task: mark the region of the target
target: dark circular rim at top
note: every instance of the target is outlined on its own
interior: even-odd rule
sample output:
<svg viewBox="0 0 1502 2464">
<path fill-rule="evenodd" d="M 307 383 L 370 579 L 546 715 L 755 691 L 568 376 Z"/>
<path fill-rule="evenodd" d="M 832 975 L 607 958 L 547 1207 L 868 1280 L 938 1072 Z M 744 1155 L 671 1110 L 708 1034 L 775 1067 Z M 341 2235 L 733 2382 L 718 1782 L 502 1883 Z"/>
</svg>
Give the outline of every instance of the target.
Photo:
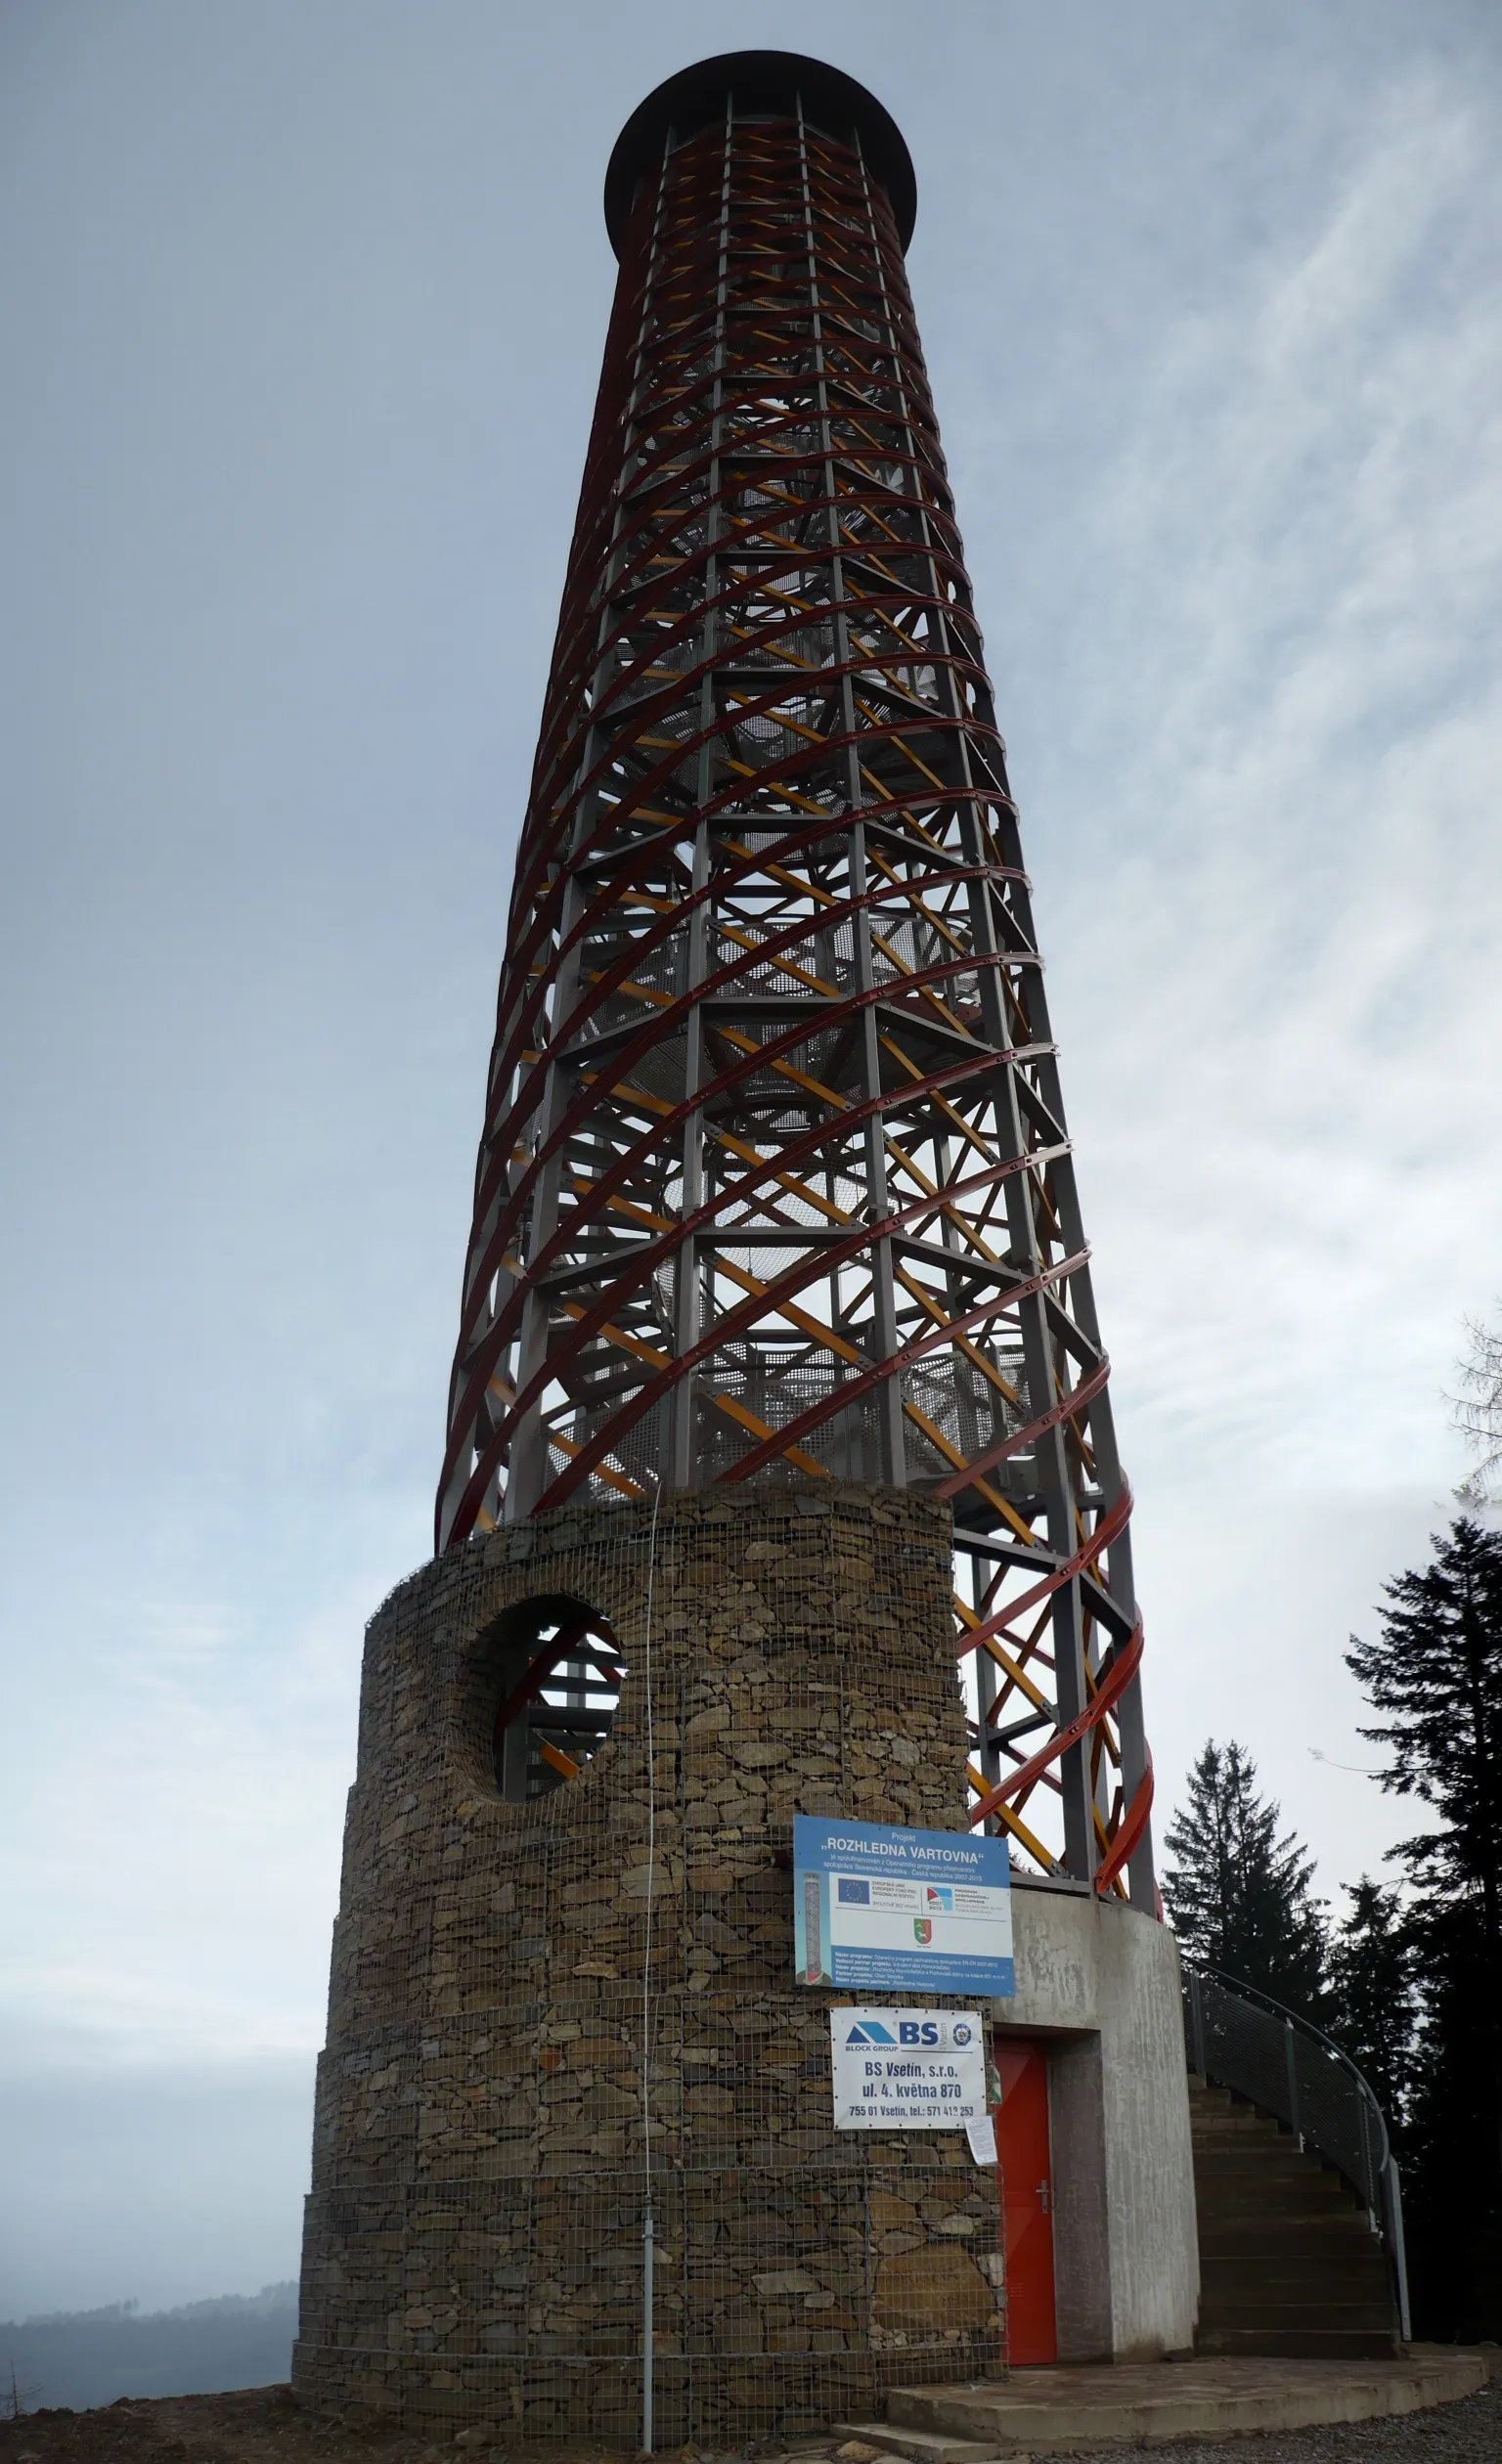
<svg viewBox="0 0 1502 2464">
<path fill-rule="evenodd" d="M 805 117 L 827 135 L 841 138 L 858 131 L 863 159 L 888 193 L 905 253 L 912 236 L 916 213 L 916 178 L 905 139 L 886 108 L 854 78 L 827 64 L 789 52 L 753 50 L 721 55 L 686 67 L 660 85 L 632 112 L 612 151 L 605 179 L 604 213 L 611 244 L 619 258 L 640 177 L 658 166 L 670 128 L 685 137 L 722 116 L 728 93 L 752 110 L 773 110 L 801 95 Z"/>
</svg>

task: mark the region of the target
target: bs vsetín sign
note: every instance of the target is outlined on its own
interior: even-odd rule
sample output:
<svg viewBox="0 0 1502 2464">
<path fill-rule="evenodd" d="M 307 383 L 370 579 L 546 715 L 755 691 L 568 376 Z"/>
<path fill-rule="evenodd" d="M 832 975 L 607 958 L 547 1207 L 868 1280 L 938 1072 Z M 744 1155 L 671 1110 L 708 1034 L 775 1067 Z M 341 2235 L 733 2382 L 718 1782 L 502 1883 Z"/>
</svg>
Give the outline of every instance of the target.
<svg viewBox="0 0 1502 2464">
<path fill-rule="evenodd" d="M 835 2128 L 839 2130 L 963 2130 L 972 2124 L 985 2124 L 988 2112 L 983 2020 L 976 2011 L 834 2007 L 830 2015 Z"/>
<path fill-rule="evenodd" d="M 1008 1859 L 1005 1840 L 965 1832 L 943 1832 L 797 1817 L 794 1824 L 796 1974 L 805 1985 L 1005 1997 L 1015 1994 Z"/>
</svg>

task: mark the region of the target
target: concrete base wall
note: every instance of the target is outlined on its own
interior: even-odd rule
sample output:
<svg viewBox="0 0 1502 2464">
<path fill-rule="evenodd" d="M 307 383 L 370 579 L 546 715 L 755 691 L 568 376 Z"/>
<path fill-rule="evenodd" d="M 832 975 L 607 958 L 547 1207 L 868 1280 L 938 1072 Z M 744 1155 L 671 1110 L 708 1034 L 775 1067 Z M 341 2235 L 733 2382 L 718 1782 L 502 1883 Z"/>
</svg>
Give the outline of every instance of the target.
<svg viewBox="0 0 1502 2464">
<path fill-rule="evenodd" d="M 1152 2358 L 1192 2347 L 1198 2307 L 1199 2271 L 1187 2085 L 1176 1945 L 1167 1927 L 1114 1900 L 1043 1886 L 1018 1888 L 1013 1896 L 1017 1997 L 994 2006 L 998 2025 L 1051 2039 L 1049 2087 L 1053 2154 L 1056 2298 L 1061 2360 Z"/>
</svg>

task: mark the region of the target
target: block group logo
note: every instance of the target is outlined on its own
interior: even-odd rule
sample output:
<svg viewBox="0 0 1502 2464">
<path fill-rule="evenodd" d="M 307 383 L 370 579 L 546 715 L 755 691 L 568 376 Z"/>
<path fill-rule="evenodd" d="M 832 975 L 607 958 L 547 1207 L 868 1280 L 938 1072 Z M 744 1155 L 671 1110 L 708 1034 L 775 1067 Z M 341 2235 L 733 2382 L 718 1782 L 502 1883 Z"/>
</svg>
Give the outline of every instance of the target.
<svg viewBox="0 0 1502 2464">
<path fill-rule="evenodd" d="M 967 2049 L 978 2041 L 975 2021 L 962 2017 L 950 2019 L 946 2015 L 904 2017 L 891 2013 L 880 2019 L 867 2011 L 856 2020 L 842 2041 L 845 2047 L 878 2046 L 895 2050 L 915 2046 L 931 2050 Z"/>
<path fill-rule="evenodd" d="M 933 1938 L 933 1924 L 930 1918 L 915 1918 L 913 1922 L 913 1933 L 916 1942 L 921 1945 L 931 1945 Z"/>
<path fill-rule="evenodd" d="M 931 1884 L 926 1885 L 926 1905 L 931 1914 L 953 1914 L 954 1893 L 952 1885 Z"/>
</svg>

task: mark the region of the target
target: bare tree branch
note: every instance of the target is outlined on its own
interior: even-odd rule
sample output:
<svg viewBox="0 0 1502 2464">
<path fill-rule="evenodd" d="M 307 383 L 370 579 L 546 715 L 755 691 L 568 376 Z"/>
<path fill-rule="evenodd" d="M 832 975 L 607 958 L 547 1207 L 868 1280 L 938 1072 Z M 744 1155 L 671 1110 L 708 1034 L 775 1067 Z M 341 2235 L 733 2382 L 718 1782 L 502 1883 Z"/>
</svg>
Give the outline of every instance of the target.
<svg viewBox="0 0 1502 2464">
<path fill-rule="evenodd" d="M 1450 1406 L 1452 1423 L 1478 1457 L 1476 1468 L 1456 1493 L 1463 1502 L 1477 1507 L 1488 1503 L 1498 1492 L 1502 1471 L 1502 1322 L 1495 1328 L 1477 1318 L 1464 1320 L 1469 1345 L 1468 1352 L 1456 1365 L 1460 1392 L 1444 1396 Z M 1495 1304 L 1502 1314 L 1502 1300 Z"/>
</svg>

